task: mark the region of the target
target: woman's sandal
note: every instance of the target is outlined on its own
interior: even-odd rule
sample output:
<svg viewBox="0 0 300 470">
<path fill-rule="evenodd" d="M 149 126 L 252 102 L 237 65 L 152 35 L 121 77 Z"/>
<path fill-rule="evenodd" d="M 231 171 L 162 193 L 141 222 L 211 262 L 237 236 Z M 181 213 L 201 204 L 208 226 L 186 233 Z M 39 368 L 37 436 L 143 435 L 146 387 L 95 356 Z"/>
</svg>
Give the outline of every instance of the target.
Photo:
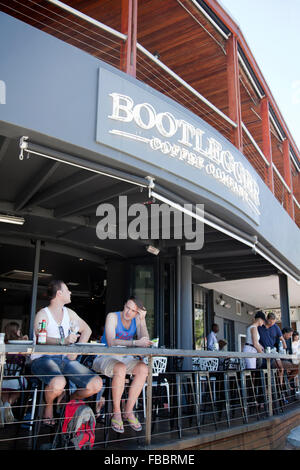
<svg viewBox="0 0 300 470">
<path fill-rule="evenodd" d="M 111 418 L 111 427 L 115 432 L 120 433 L 124 433 L 123 421 L 122 420 L 120 421 L 114 418 Z"/>
<path fill-rule="evenodd" d="M 129 417 L 124 417 L 124 419 L 130 426 L 134 431 L 138 432 L 142 430 L 142 426 L 138 419 L 135 416 L 134 419 L 128 418 Z"/>
</svg>

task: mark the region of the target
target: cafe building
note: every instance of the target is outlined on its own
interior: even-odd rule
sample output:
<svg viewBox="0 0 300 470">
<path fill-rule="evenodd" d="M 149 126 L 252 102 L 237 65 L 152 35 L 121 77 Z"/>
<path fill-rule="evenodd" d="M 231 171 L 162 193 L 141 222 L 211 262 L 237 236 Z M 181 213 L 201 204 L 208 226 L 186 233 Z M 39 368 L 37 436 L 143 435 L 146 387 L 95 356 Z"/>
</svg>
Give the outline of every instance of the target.
<svg viewBox="0 0 300 470">
<path fill-rule="evenodd" d="M 0 247 L 1 259 L 0 282 L 0 314 L 2 332 L 6 322 L 16 319 L 31 336 L 36 309 L 46 304 L 46 286 L 50 279 L 64 279 L 72 292 L 72 306 L 92 328 L 95 339 L 99 337 L 108 312 L 121 309 L 127 296 L 133 294 L 142 298 L 148 310 L 147 319 L 151 337 L 158 336 L 161 344 L 169 348 L 202 349 L 213 322 L 219 323 L 221 337 L 227 340 L 228 350 L 241 351 L 246 329 L 258 308 L 279 309 L 281 326 L 300 322 L 300 214 L 299 151 L 240 28 L 216 0 L 86 1 L 11 1 L 0 2 Z M 240 290 L 233 289 L 240 282 Z"/>
</svg>

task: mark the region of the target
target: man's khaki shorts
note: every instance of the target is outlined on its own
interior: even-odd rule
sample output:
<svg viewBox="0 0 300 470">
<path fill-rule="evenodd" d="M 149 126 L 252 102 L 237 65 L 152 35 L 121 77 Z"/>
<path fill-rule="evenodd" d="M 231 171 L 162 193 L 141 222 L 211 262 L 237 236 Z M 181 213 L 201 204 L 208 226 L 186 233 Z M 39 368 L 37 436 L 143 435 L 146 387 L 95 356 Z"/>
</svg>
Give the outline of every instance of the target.
<svg viewBox="0 0 300 470">
<path fill-rule="evenodd" d="M 93 370 L 109 377 L 113 377 L 114 373 L 113 372 L 114 366 L 120 362 L 126 365 L 126 374 L 132 374 L 137 364 L 138 364 L 142 361 L 138 358 L 133 356 L 97 356 L 94 361 L 92 366 Z"/>
</svg>

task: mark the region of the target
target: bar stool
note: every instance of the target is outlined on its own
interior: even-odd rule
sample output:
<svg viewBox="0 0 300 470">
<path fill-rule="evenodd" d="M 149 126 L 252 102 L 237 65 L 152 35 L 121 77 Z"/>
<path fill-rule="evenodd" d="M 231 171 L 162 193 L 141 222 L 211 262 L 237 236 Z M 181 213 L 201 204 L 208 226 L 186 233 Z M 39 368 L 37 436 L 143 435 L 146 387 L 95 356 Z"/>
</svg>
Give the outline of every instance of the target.
<svg viewBox="0 0 300 470">
<path fill-rule="evenodd" d="M 251 406 L 255 406 L 256 414 L 258 420 L 260 419 L 259 412 L 258 401 L 256 395 L 255 387 L 253 379 L 253 374 L 256 370 L 245 369 L 240 372 L 241 388 L 243 400 L 243 405 L 245 417 L 246 422 L 248 423 L 248 414 L 249 416 L 248 410 Z M 252 400 L 253 401 L 249 401 L 249 399 Z M 247 385 L 250 384 L 250 387 Z"/>
<path fill-rule="evenodd" d="M 224 372 L 224 383 L 225 403 L 227 423 L 228 427 L 232 426 L 231 425 L 231 412 L 233 408 L 236 408 L 236 405 L 231 404 L 232 398 L 232 393 L 238 396 L 239 406 L 241 410 L 244 423 L 247 423 L 241 392 L 238 375 L 238 370 L 229 370 Z M 234 385 L 234 388 L 231 388 L 232 381 Z"/>
<path fill-rule="evenodd" d="M 271 369 L 271 389 L 272 397 L 273 411 L 276 415 L 283 411 L 283 400 L 281 388 L 279 382 L 279 378 L 277 369 Z M 269 402 L 267 390 L 268 384 L 268 373 L 267 369 L 260 369 L 260 375 L 262 391 L 263 396 L 264 400 L 266 414 L 268 411 L 268 406 L 267 406 Z"/>
<path fill-rule="evenodd" d="M 216 381 L 217 383 L 216 371 L 218 371 L 219 362 L 219 358 L 205 358 L 193 357 L 193 369 L 197 372 L 195 373 L 196 381 L 196 396 L 199 401 L 200 417 L 200 425 L 204 424 L 204 420 L 206 415 L 205 410 L 208 404 L 210 404 L 212 408 L 213 419 L 215 427 L 217 430 L 216 413 L 215 403 L 216 401 Z M 204 403 L 204 413 L 202 413 L 201 406 Z M 202 400 L 209 394 L 209 400 Z M 204 392 L 208 389 L 208 393 Z"/>
<path fill-rule="evenodd" d="M 197 431 L 200 433 L 200 422 L 199 418 L 200 412 L 200 405 L 194 385 L 194 379 L 195 373 L 182 371 L 184 372 L 176 372 L 177 411 L 177 429 L 180 440 L 182 436 L 182 397 L 185 396 L 188 400 L 189 403 L 185 406 L 189 406 L 190 409 L 189 414 L 189 424 L 191 427 L 193 415 L 197 417 L 196 418 Z M 194 409 L 195 413 L 193 414 L 191 409 Z"/>
</svg>

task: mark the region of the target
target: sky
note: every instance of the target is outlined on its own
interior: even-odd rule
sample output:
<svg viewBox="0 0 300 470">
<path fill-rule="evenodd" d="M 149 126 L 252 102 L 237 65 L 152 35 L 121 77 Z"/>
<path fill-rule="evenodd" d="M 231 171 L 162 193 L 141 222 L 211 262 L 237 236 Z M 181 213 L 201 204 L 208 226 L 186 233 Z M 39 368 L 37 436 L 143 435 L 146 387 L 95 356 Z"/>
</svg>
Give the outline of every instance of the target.
<svg viewBox="0 0 300 470">
<path fill-rule="evenodd" d="M 225 8 L 232 18 L 238 24 L 249 47 L 267 83 L 296 144 L 300 151 L 300 54 L 299 50 L 300 42 L 300 0 L 219 0 L 220 4 Z"/>
</svg>

